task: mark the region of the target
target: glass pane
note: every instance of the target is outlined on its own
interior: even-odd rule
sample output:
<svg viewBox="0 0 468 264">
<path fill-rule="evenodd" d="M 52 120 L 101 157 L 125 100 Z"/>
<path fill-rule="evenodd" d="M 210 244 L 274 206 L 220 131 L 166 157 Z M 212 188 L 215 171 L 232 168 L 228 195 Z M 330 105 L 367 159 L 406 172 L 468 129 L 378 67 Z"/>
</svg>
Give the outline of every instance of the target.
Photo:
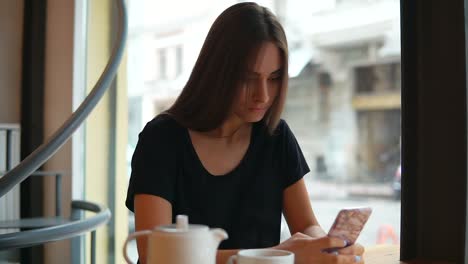
<svg viewBox="0 0 468 264">
<path fill-rule="evenodd" d="M 400 161 L 400 122 L 401 108 L 400 103 L 401 85 L 400 62 L 399 1 L 382 0 L 310 1 L 288 0 L 283 10 L 276 10 L 283 17 L 288 36 L 291 56 L 290 84 L 287 104 L 283 117 L 290 125 L 295 134 L 311 168 L 311 172 L 307 176 L 308 188 L 314 210 L 322 226 L 326 231 L 330 227 L 337 212 L 344 207 L 371 206 L 374 212 L 358 241 L 365 246 L 383 243 L 399 243 L 400 218 L 399 181 L 401 176 Z"/>
<path fill-rule="evenodd" d="M 464 3 L 465 24 L 465 43 L 468 43 L 468 0 L 465 0 Z M 465 256 L 468 256 L 468 232 L 465 231 Z M 465 44 L 465 62 L 466 66 L 464 67 L 468 68 L 468 45 Z M 468 73 L 466 76 L 466 84 L 468 85 Z M 467 222 L 466 223 L 468 226 L 468 216 L 467 214 L 466 220 Z M 468 212 L 468 207 L 466 211 Z M 468 86 L 466 87 L 468 90 Z"/>
<path fill-rule="evenodd" d="M 372 206 L 373 214 L 358 241 L 365 246 L 383 243 L 399 244 L 400 218 L 399 182 L 401 177 L 400 160 L 400 80 L 400 33 L 399 0 L 266 0 L 257 2 L 271 9 L 280 19 L 287 33 L 290 56 L 288 97 L 283 115 L 297 138 L 311 170 L 305 177 L 312 205 L 320 224 L 327 232 L 340 208 L 356 206 Z M 132 0 L 129 4 L 130 20 L 128 77 L 130 118 L 129 149 L 131 154 L 135 146 L 138 133 L 146 122 L 173 103 L 187 80 L 211 24 L 221 11 L 238 1 L 219 0 L 181 1 Z M 289 237 L 289 231 L 285 225 L 281 239 Z"/>
</svg>

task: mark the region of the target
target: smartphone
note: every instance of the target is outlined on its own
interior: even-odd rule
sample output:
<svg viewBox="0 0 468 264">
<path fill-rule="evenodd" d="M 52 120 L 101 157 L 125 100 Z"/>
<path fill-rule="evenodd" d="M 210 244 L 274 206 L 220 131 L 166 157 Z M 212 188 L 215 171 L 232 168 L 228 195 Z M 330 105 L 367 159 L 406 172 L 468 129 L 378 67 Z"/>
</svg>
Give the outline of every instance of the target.
<svg viewBox="0 0 468 264">
<path fill-rule="evenodd" d="M 372 212 L 372 208 L 368 207 L 360 207 L 358 208 L 347 208 L 340 210 L 335 219 L 335 220 L 328 233 L 328 236 L 341 238 L 346 241 L 347 245 L 351 245 L 355 243 L 359 235 L 364 227 Z"/>
</svg>

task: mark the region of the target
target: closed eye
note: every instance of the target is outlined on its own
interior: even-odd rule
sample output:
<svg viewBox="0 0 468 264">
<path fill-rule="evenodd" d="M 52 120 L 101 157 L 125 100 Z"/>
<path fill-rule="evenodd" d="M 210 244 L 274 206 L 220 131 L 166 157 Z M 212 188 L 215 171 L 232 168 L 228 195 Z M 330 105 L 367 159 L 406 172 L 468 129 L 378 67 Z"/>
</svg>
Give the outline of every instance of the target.
<svg viewBox="0 0 468 264">
<path fill-rule="evenodd" d="M 283 77 L 282 75 L 283 69 L 280 68 L 270 73 L 270 75 L 268 78 L 268 80 L 277 80 L 282 78 Z M 246 75 L 246 79 L 251 80 L 257 79 L 261 76 L 259 73 L 251 71 L 248 71 Z"/>
</svg>

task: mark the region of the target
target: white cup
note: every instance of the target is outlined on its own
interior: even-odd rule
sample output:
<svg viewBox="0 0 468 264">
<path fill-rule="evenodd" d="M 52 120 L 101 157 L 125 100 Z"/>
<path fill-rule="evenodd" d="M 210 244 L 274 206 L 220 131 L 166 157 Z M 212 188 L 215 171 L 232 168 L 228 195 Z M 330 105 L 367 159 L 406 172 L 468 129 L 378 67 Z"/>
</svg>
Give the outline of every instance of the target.
<svg viewBox="0 0 468 264">
<path fill-rule="evenodd" d="M 227 264 L 294 264 L 294 254 L 289 251 L 273 249 L 248 249 L 246 250 L 241 250 L 235 255 L 230 257 Z"/>
</svg>

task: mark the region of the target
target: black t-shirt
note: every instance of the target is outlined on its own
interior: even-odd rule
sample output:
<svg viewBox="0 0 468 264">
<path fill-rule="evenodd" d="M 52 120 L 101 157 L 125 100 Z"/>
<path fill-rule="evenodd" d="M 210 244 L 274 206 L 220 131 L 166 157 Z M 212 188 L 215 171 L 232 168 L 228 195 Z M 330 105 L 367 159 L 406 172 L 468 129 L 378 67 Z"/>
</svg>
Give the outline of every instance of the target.
<svg viewBox="0 0 468 264">
<path fill-rule="evenodd" d="M 132 159 L 132 171 L 126 201 L 127 208 L 134 212 L 134 194 L 149 194 L 161 197 L 170 202 L 172 206 L 173 222 L 177 214 L 188 215 L 190 223 L 207 225 L 212 228 L 216 227 L 223 228 L 230 237 L 219 245 L 221 249 L 258 248 L 269 247 L 279 244 L 280 238 L 283 190 L 300 179 L 310 170 L 295 138 L 285 121 L 281 120 L 273 136 L 269 135 L 263 122 L 254 123 L 252 130 L 250 143 L 246 153 L 238 166 L 226 175 L 213 176 L 205 169 L 198 157 L 193 146 L 187 129 L 178 124 L 174 119 L 167 115 L 159 115 L 147 124 L 139 136 L 139 140 Z"/>
</svg>

